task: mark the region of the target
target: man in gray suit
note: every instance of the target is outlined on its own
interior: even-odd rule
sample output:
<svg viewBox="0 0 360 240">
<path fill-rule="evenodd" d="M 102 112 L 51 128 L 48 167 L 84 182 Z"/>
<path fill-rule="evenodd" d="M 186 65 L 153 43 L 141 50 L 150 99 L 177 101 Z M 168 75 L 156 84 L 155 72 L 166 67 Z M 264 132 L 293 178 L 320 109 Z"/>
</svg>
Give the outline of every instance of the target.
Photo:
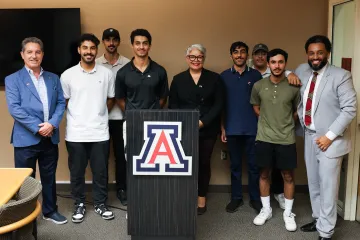
<svg viewBox="0 0 360 240">
<path fill-rule="evenodd" d="M 337 218 L 337 208 L 336 204 L 338 192 L 340 173 L 340 169 L 343 156 L 349 153 L 351 148 L 349 126 L 356 114 L 357 105 L 356 94 L 353 86 L 351 73 L 343 69 L 333 66 L 328 63 L 328 59 L 331 51 L 331 42 L 326 36 L 316 36 L 310 37 L 304 46 L 308 57 L 308 64 L 302 64 L 296 69 L 295 74 L 300 78 L 302 83 L 301 92 L 302 99 L 298 107 L 298 114 L 300 122 L 305 131 L 305 157 L 312 210 L 314 221 L 301 227 L 301 230 L 306 232 L 319 231 L 319 239 L 331 239 L 333 234 Z"/>
</svg>

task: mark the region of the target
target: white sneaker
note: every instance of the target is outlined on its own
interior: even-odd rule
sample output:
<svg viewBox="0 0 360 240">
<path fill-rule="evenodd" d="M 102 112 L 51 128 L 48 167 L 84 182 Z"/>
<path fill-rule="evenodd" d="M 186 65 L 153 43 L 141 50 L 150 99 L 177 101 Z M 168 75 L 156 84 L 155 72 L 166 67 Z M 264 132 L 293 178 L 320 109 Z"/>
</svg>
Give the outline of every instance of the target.
<svg viewBox="0 0 360 240">
<path fill-rule="evenodd" d="M 268 209 L 262 208 L 260 212 L 255 218 L 253 221 L 254 224 L 258 226 L 264 225 L 266 221 L 270 219 L 272 216 L 272 209 L 270 208 Z"/>
<path fill-rule="evenodd" d="M 283 193 L 279 194 L 274 194 L 274 198 L 276 199 L 279 204 L 279 207 L 284 210 L 285 210 L 285 198 Z"/>
<path fill-rule="evenodd" d="M 297 227 L 295 220 L 295 216 L 297 216 L 293 213 L 290 213 L 289 215 L 284 212 L 283 214 L 283 218 L 285 223 L 285 226 L 288 231 L 292 231 L 290 232 L 296 231 Z"/>
<path fill-rule="evenodd" d="M 85 203 L 82 203 L 75 205 L 75 209 L 73 214 L 72 217 L 72 222 L 77 223 L 81 223 L 84 219 L 85 214 L 86 210 L 86 208 L 84 204 Z"/>
<path fill-rule="evenodd" d="M 102 218 L 106 220 L 110 220 L 114 219 L 114 215 L 112 211 L 109 210 L 105 204 L 100 204 L 95 206 L 95 212 L 99 214 L 99 215 L 103 217 Z"/>
</svg>

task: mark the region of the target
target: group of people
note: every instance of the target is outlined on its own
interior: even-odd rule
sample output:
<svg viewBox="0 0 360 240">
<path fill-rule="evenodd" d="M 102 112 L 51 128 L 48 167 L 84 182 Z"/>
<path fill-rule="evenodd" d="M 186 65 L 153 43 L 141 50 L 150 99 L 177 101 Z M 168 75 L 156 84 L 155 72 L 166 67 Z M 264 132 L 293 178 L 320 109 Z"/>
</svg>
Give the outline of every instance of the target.
<svg viewBox="0 0 360 240">
<path fill-rule="evenodd" d="M 245 151 L 248 169 L 250 205 L 258 213 L 252 223 L 262 225 L 271 218 L 270 195 L 271 189 L 284 212 L 283 217 L 287 231 L 296 231 L 295 215 L 292 211 L 294 199 L 294 169 L 298 166 L 295 139 L 296 126 L 304 130 L 305 152 L 309 189 L 314 221 L 301 227 L 303 231 L 319 231 L 319 239 L 331 239 L 336 222 L 336 204 L 342 158 L 350 151 L 349 125 L 356 114 L 356 96 L 350 72 L 328 64 L 332 44 L 327 37 L 319 35 L 309 38 L 305 45 L 308 63 L 300 65 L 294 72 L 286 71 L 288 53 L 281 49 L 269 50 L 265 44 L 256 44 L 252 51 L 252 66 L 248 65 L 249 47 L 243 42 L 234 42 L 230 47 L 230 57 L 234 63 L 231 67 L 219 74 L 204 68 L 206 49 L 202 44 L 194 44 L 186 49 L 185 59 L 189 69 L 174 76 L 169 89 L 167 71 L 148 56 L 153 39 L 146 29 L 135 29 L 130 36 L 134 57 L 130 60 L 119 54 L 120 34 L 116 29 L 110 28 L 103 31 L 102 42 L 105 48 L 105 54 L 96 59 L 100 41 L 94 34 L 82 34 L 78 44 L 78 52 L 81 57 L 79 64 L 68 69 L 59 77 L 42 69 L 41 64 L 45 47 L 40 39 L 33 37 L 23 39 L 21 54 L 25 64 L 24 68 L 6 77 L 6 96 L 9 112 L 15 121 L 11 141 L 14 146 L 15 167 L 31 167 L 35 176 L 36 162 L 38 161 L 43 190 L 43 218 L 62 225 L 68 221 L 57 209 L 55 175 L 58 159 L 59 125 L 66 107 L 66 133 L 65 138 L 71 182 L 71 193 L 76 205 L 71 220 L 76 223 L 83 222 L 85 215 L 85 170 L 89 160 L 93 177 L 93 198 L 95 212 L 108 221 L 114 218 L 113 212 L 107 207 L 109 142 L 111 136 L 116 162 L 115 169 L 117 196 L 123 205 L 127 205 L 126 188 L 126 163 L 124 151 L 123 127 L 128 109 L 162 109 L 168 104 L 169 109 L 197 109 L 200 113 L 199 130 L 198 215 L 204 214 L 207 210 L 206 199 L 211 173 L 210 160 L 215 143 L 219 134 L 228 147 L 231 164 L 231 199 L 226 208 L 227 212 L 234 213 L 243 205 L 242 176 L 242 156 Z"/>
</svg>

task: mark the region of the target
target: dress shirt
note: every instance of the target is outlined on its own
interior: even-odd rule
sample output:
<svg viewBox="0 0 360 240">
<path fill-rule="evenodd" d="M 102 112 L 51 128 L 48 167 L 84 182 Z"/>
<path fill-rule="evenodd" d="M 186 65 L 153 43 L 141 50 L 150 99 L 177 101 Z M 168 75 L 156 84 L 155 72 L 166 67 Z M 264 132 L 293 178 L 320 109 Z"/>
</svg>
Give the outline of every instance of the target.
<svg viewBox="0 0 360 240">
<path fill-rule="evenodd" d="M 38 80 L 36 77 L 33 72 L 34 71 L 30 69 L 25 66 L 26 69 L 29 74 L 34 85 L 38 93 L 41 100 L 43 106 L 44 118 L 44 122 L 48 122 L 49 118 L 49 111 L 48 102 L 47 89 L 43 75 L 43 69 L 41 68 L 40 74 Z"/>
<path fill-rule="evenodd" d="M 324 75 L 325 69 L 327 68 L 328 64 L 323 67 L 323 68 L 316 72 L 318 72 L 318 73 L 316 82 L 314 90 L 312 99 L 311 116 L 311 121 L 312 119 L 310 126 L 305 126 L 305 122 L 304 125 L 305 127 L 311 130 L 316 131 L 316 127 L 314 122 L 314 118 L 315 104 L 317 95 L 317 91 L 321 81 Z M 312 79 L 314 75 L 312 73 L 308 81 L 306 88 L 304 92 L 303 101 L 303 119 L 305 119 L 306 104 Z M 337 136 L 336 134 L 330 131 L 328 131 L 325 136 L 331 140 L 334 140 Z M 314 70 L 313 73 L 315 72 Z"/>
</svg>

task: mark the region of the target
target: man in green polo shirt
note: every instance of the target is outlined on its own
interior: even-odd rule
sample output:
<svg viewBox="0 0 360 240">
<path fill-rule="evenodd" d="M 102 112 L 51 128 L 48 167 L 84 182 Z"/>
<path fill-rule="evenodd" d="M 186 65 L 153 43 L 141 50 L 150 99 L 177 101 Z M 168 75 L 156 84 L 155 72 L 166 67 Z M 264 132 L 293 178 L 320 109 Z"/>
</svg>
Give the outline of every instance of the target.
<svg viewBox="0 0 360 240">
<path fill-rule="evenodd" d="M 256 225 L 262 225 L 272 217 L 272 210 L 270 206 L 270 172 L 273 167 L 281 170 L 284 181 L 285 209 L 283 217 L 287 231 L 295 231 L 297 227 L 295 220 L 295 214 L 292 213 L 292 209 L 294 193 L 294 170 L 297 165 L 297 159 L 295 139 L 295 121 L 297 118 L 297 108 L 300 98 L 299 88 L 289 84 L 285 74 L 286 64 L 288 55 L 283 49 L 274 49 L 268 52 L 267 60 L 271 73 L 270 77 L 265 78 L 257 82 L 253 87 L 250 101 L 253 106 L 255 113 L 259 116 L 257 137 L 256 135 L 255 156 L 256 162 L 260 170 L 260 194 L 263 207 L 260 213 L 252 222 Z"/>
</svg>

